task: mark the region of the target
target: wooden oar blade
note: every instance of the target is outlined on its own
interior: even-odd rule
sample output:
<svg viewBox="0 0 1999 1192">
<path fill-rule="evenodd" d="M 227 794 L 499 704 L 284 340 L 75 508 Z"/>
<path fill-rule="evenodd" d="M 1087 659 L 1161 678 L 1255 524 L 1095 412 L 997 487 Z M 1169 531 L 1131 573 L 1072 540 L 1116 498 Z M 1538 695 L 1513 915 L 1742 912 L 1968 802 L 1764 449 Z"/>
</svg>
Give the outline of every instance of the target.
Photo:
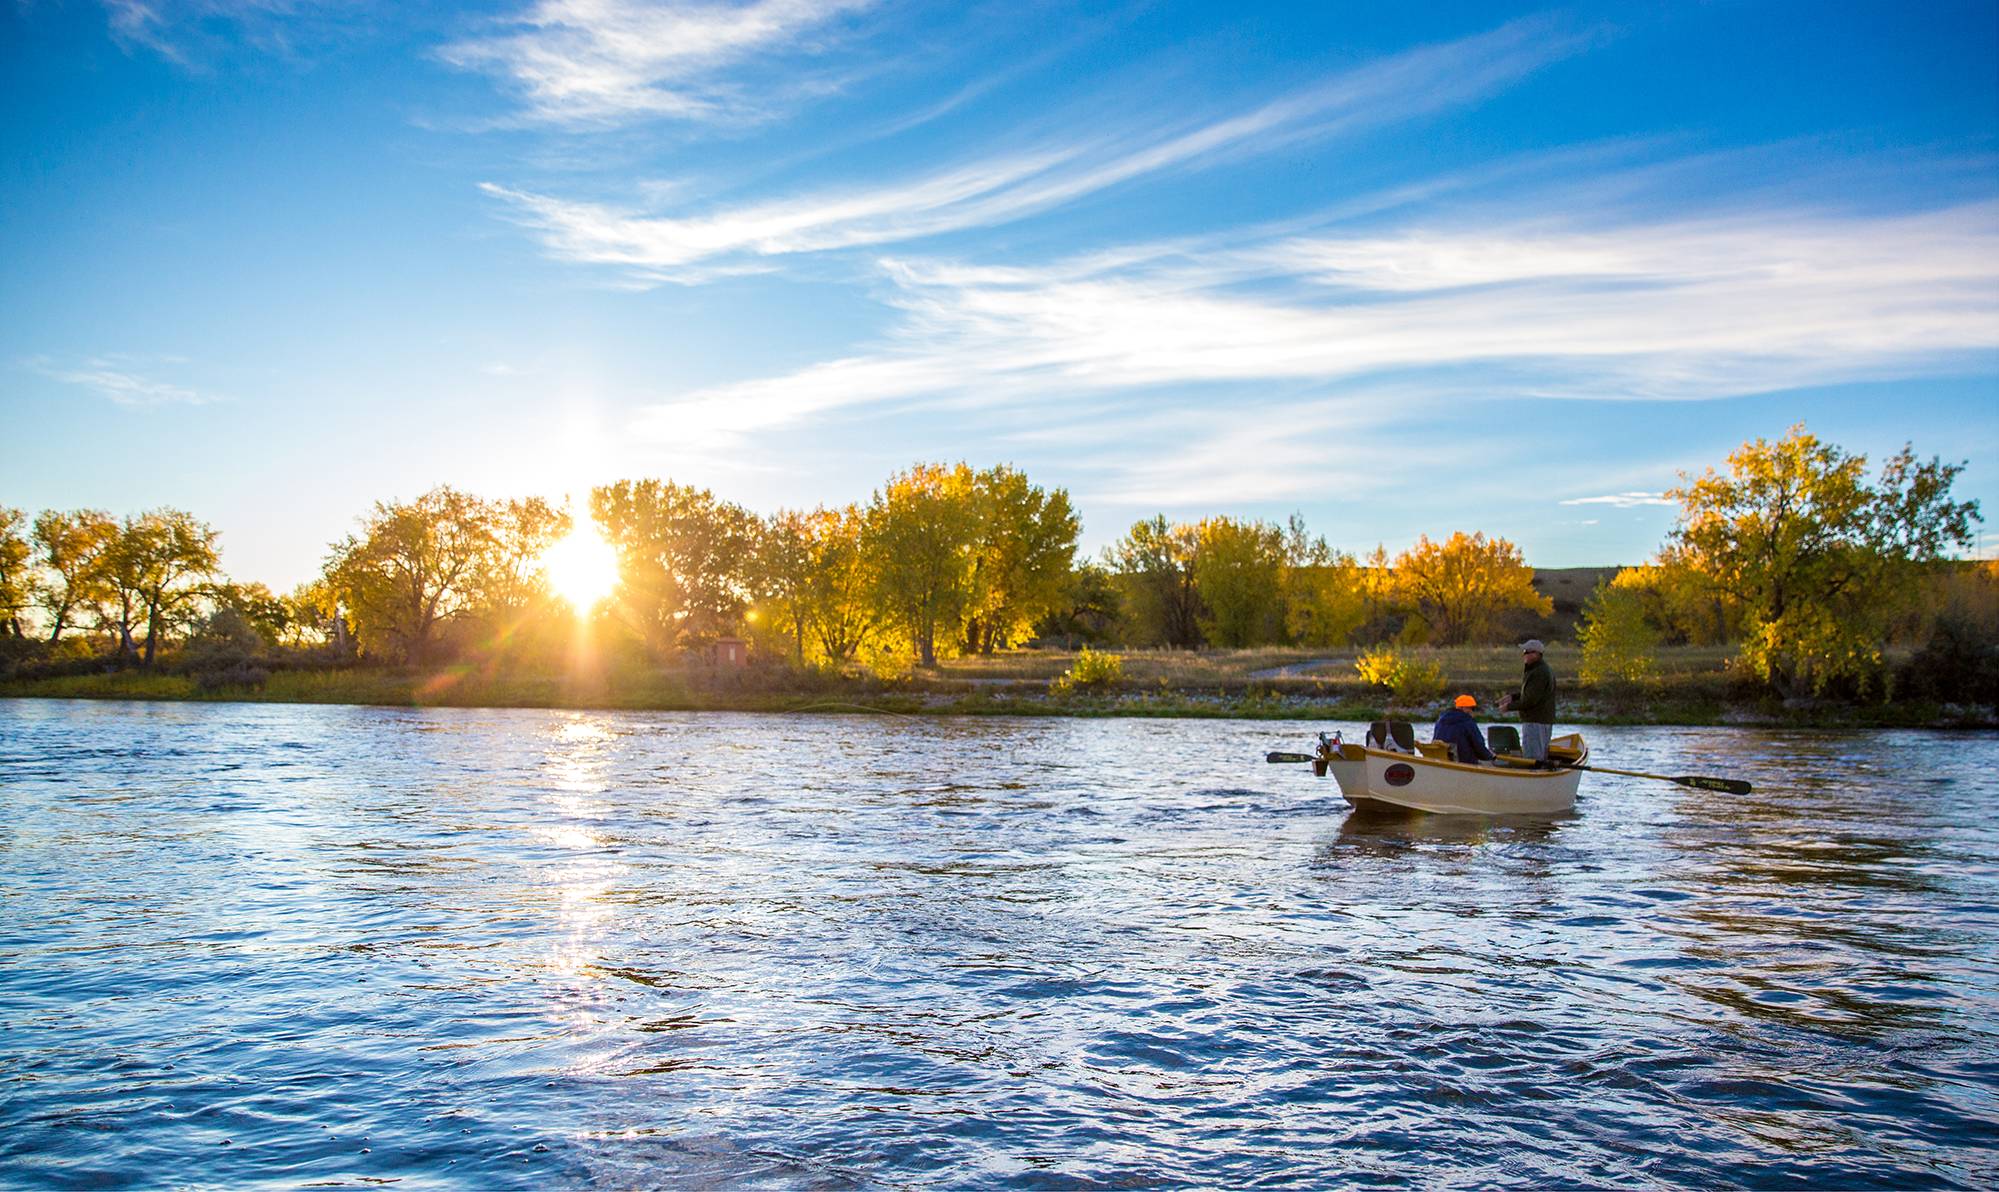
<svg viewBox="0 0 1999 1192">
<path fill-rule="evenodd" d="M 1694 788 L 1719 791 L 1739 795 L 1751 794 L 1752 786 L 1748 781 L 1726 779 L 1703 776 L 1678 776 L 1671 780 L 1677 784 Z"/>
<path fill-rule="evenodd" d="M 1267 754 L 1266 761 L 1271 764 L 1292 763 L 1307 763 L 1313 761 L 1312 755 L 1299 753 L 1273 751 Z"/>
</svg>

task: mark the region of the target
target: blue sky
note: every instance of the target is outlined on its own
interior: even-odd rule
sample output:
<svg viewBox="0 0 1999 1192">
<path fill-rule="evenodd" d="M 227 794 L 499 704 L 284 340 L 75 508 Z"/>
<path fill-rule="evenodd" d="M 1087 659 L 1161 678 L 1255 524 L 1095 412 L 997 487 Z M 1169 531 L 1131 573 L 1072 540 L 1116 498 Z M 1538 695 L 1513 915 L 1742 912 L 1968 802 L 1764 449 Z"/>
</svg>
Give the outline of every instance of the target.
<svg viewBox="0 0 1999 1192">
<path fill-rule="evenodd" d="M 864 499 L 887 474 L 920 459 L 1011 462 L 1075 496 L 1093 549 L 1143 515 L 1304 517 L 1353 551 L 1474 528 L 1511 537 L 1542 567 L 1638 561 L 1672 524 L 1656 494 L 1751 436 L 1778 437 L 1794 422 L 1877 458 L 1902 444 L 1971 463 L 1959 487 L 1999 519 L 1999 4 L 1738 3 L 1552 8 L 1472 4 L 972 4 L 783 0 L 737 5 L 575 0 L 478 6 L 26 0 L 0 11 L 0 504 L 188 508 L 219 527 L 230 573 L 288 588 L 371 503 L 450 483 L 490 495 L 576 494 L 621 476 L 669 476 L 762 510 Z"/>
</svg>

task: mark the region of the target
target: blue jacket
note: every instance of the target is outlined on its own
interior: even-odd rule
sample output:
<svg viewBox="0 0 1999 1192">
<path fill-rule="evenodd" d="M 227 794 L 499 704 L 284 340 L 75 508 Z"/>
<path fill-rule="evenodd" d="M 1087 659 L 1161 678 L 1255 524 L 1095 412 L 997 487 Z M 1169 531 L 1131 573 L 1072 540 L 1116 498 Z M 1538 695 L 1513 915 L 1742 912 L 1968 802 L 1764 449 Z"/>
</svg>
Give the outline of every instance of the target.
<svg viewBox="0 0 1999 1192">
<path fill-rule="evenodd" d="M 1494 755 L 1487 745 L 1482 732 L 1473 717 L 1463 709 L 1451 708 L 1438 720 L 1433 730 L 1432 741 L 1448 743 L 1453 746 L 1455 759 L 1466 764 L 1493 759 Z"/>
</svg>

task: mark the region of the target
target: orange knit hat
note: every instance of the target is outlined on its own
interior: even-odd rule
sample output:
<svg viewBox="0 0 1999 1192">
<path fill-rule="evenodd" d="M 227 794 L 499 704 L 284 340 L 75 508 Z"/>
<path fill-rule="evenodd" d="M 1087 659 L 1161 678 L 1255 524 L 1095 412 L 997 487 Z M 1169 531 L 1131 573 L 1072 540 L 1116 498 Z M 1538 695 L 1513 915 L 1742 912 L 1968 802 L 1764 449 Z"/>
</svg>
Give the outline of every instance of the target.
<svg viewBox="0 0 1999 1192">
<path fill-rule="evenodd" d="M 1454 702 L 1454 707 L 1464 709 L 1475 708 L 1477 705 L 1475 698 L 1468 694 L 1460 694 Z"/>
</svg>

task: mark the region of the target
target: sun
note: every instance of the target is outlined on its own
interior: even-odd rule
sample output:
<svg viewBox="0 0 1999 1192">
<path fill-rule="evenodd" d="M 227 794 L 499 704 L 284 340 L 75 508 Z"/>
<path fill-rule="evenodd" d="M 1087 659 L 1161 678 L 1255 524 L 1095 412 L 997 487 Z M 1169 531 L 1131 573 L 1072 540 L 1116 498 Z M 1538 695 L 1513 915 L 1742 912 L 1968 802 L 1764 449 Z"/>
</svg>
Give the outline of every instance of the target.
<svg viewBox="0 0 1999 1192">
<path fill-rule="evenodd" d="M 581 614 L 587 612 L 611 593 L 618 579 L 618 562 L 616 552 L 592 528 L 577 528 L 544 552 L 542 563 L 551 587 Z"/>
</svg>

